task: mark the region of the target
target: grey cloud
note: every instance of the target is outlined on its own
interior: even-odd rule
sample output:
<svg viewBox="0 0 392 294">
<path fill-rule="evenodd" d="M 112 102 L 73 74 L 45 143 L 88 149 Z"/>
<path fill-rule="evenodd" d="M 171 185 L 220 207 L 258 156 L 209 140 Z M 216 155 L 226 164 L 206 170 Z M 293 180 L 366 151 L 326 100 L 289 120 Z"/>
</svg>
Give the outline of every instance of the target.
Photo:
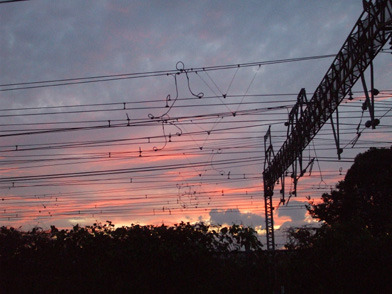
<svg viewBox="0 0 392 294">
<path fill-rule="evenodd" d="M 307 211 L 305 207 L 303 206 L 308 203 L 307 202 L 301 201 L 291 200 L 287 206 L 284 206 L 280 209 L 274 210 L 276 211 L 278 216 L 280 217 L 284 216 L 288 216 L 291 218 L 291 222 L 295 223 L 296 222 L 304 222 L 305 218 L 305 215 Z"/>
<path fill-rule="evenodd" d="M 238 209 L 230 209 L 224 210 L 214 209 L 209 212 L 210 218 L 210 224 L 221 225 L 227 224 L 225 225 L 241 224 L 247 226 L 255 227 L 260 226 L 264 226 L 265 219 L 261 216 L 256 214 L 250 213 L 243 213 Z"/>
</svg>

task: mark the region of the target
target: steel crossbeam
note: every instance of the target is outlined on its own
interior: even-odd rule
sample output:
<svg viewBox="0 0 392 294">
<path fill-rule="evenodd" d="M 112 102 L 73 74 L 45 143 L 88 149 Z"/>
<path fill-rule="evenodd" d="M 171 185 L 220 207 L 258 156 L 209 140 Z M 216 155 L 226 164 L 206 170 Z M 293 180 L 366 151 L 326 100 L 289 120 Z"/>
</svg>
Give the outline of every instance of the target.
<svg viewBox="0 0 392 294">
<path fill-rule="evenodd" d="M 324 77 L 311 98 L 306 104 L 306 109 L 302 109 L 303 105 L 297 105 L 302 102 L 298 101 L 294 108 L 301 109 L 300 116 L 295 119 L 290 127 L 288 137 L 280 149 L 273 158 L 269 158 L 265 165 L 263 174 L 267 235 L 267 249 L 273 251 L 275 247 L 273 232 L 273 216 L 272 197 L 275 183 L 296 160 L 302 157 L 302 152 L 332 115 L 342 101 L 359 78 L 363 77 L 364 72 L 391 36 L 392 32 L 392 0 L 377 0 L 373 2 L 363 1 L 364 10 Z"/>
</svg>

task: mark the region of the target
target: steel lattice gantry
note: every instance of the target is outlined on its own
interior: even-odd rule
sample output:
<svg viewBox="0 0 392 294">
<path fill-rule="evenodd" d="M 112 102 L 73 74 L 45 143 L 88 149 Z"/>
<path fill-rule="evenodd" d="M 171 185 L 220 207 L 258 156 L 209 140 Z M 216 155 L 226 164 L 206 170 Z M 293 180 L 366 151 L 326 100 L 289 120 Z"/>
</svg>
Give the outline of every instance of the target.
<svg viewBox="0 0 392 294">
<path fill-rule="evenodd" d="M 273 158 L 272 145 L 266 146 L 267 140 L 270 135 L 270 128 L 265 136 L 266 159 L 263 175 L 266 221 L 267 250 L 274 250 L 273 214 L 272 197 L 275 183 L 292 164 L 296 164 L 298 159 L 302 160 L 302 152 L 326 122 L 331 118 L 334 112 L 359 78 L 363 78 L 363 73 L 391 36 L 392 32 L 392 0 L 378 0 L 374 1 L 363 1 L 364 10 L 318 87 L 314 92 L 313 97 L 303 105 L 298 107 L 299 100 L 294 108 L 302 111 L 289 118 L 290 131 L 285 142 Z M 374 117 L 371 116 L 373 127 L 375 127 Z M 303 89 L 299 95 L 304 95 Z M 338 155 L 342 151 L 338 149 Z M 368 96 L 369 107 L 370 101 Z"/>
</svg>

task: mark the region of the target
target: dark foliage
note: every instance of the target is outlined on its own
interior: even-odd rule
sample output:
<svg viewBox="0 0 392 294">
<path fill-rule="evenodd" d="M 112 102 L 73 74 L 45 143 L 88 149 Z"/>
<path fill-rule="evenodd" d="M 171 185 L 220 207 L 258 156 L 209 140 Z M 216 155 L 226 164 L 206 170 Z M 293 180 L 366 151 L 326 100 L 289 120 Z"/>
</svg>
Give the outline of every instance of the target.
<svg viewBox="0 0 392 294">
<path fill-rule="evenodd" d="M 244 291 L 249 292 L 267 293 L 269 288 L 265 257 L 254 229 L 234 225 L 228 228 L 213 228 L 202 223 L 194 225 L 183 223 L 170 227 L 166 226 L 147 226 L 133 225 L 129 227 L 115 228 L 110 221 L 105 224 L 95 224 L 91 226 L 81 227 L 77 225 L 70 230 L 59 230 L 52 226 L 50 233 L 37 228 L 29 232 L 2 227 L 0 231 L 0 277 L 1 293 L 215 293 Z"/>
<path fill-rule="evenodd" d="M 312 203 L 308 210 L 311 216 L 324 222 L 330 226 L 347 223 L 354 224 L 360 228 L 368 230 L 374 237 L 381 237 L 392 234 L 392 149 L 377 149 L 373 148 L 368 151 L 357 156 L 353 165 L 348 171 L 344 181 L 340 182 L 337 186 L 337 190 L 322 195 L 322 202 L 319 204 Z"/>
<path fill-rule="evenodd" d="M 322 226 L 318 228 L 293 228 L 288 231 L 288 242 L 286 246 L 291 251 L 281 269 L 290 273 L 281 283 L 288 285 L 291 293 L 392 293 L 392 287 L 390 280 L 392 272 L 392 149 L 371 149 L 367 152 L 357 156 L 353 165 L 348 172 L 344 180 L 337 185 L 337 190 L 322 195 L 322 202 L 318 204 L 310 203 L 308 210 L 311 216 L 323 222 Z"/>
</svg>

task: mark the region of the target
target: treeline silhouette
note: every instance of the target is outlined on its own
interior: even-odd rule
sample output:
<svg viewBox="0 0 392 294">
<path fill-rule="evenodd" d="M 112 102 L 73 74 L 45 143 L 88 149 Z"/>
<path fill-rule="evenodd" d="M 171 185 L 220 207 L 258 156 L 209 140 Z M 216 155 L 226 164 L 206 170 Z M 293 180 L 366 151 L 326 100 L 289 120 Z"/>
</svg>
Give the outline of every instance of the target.
<svg viewBox="0 0 392 294">
<path fill-rule="evenodd" d="M 1 268 L 0 275 L 1 293 L 208 293 L 237 292 L 241 291 L 254 292 L 261 292 L 268 288 L 268 270 L 265 266 L 267 257 L 261 249 L 261 244 L 255 231 L 251 228 L 235 225 L 228 227 L 214 227 L 201 223 L 194 224 L 182 223 L 172 226 L 143 226 L 137 225 L 116 228 L 110 221 L 104 224 L 97 223 L 91 226 L 82 227 L 77 225 L 70 230 L 59 230 L 52 225 L 50 232 L 38 228 L 25 232 L 12 228 L 2 227 L 0 231 L 0 256 Z"/>
<path fill-rule="evenodd" d="M 76 225 L 70 230 L 59 230 L 52 226 L 50 232 L 38 228 L 25 232 L 12 228 L 1 227 L 0 232 L 0 293 L 241 293 L 282 293 L 280 289 L 284 288 L 284 293 L 391 293 L 390 279 L 392 271 L 391 237 L 376 239 L 347 225 L 335 229 L 293 228 L 289 230 L 288 250 L 277 251 L 274 255 L 262 249 L 254 229 L 235 225 L 228 228 L 212 227 L 201 223 L 197 224 L 182 223 L 174 226 L 147 226 L 133 225 L 129 227 L 114 228 L 111 222 L 83 227 Z"/>
</svg>

